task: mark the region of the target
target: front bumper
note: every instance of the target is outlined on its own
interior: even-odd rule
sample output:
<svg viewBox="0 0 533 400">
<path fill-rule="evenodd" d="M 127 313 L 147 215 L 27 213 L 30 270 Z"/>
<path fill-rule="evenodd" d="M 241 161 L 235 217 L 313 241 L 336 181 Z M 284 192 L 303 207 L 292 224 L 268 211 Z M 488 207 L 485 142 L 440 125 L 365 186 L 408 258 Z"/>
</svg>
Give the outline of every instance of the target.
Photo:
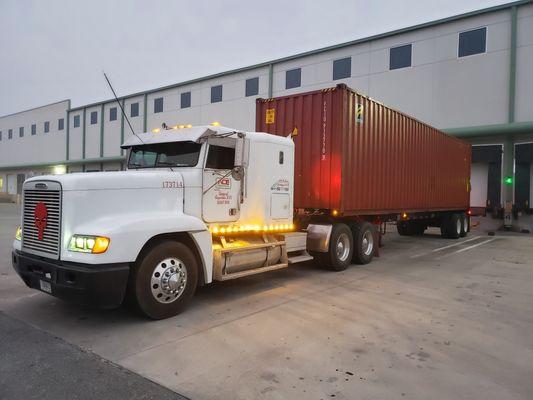
<svg viewBox="0 0 533 400">
<path fill-rule="evenodd" d="M 53 296 L 80 304 L 93 306 L 101 308 L 116 308 L 122 303 L 126 290 L 130 267 L 128 263 L 112 264 L 86 264 L 65 262 L 32 255 L 13 250 L 12 255 L 12 261 L 13 267 L 29 288 L 41 290 L 41 281 L 49 283 Z"/>
</svg>

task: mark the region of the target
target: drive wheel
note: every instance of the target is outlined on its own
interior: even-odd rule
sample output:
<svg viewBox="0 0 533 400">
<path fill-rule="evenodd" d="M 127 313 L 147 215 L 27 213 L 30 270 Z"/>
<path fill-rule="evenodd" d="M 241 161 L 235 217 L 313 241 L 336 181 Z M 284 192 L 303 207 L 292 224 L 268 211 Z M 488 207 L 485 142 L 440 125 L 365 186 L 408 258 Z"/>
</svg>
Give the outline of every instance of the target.
<svg viewBox="0 0 533 400">
<path fill-rule="evenodd" d="M 133 279 L 135 300 L 141 312 L 152 319 L 162 319 L 177 315 L 183 310 L 194 294 L 197 284 L 198 276 L 197 263 L 194 255 L 188 247 L 180 242 L 162 242 L 155 246 L 144 256 L 135 270 Z"/>
<path fill-rule="evenodd" d="M 469 216 L 465 215 L 466 214 L 461 214 L 462 227 L 460 236 L 462 237 L 466 237 L 470 229 L 470 221 Z"/>
<path fill-rule="evenodd" d="M 330 238 L 329 251 L 319 258 L 327 268 L 336 271 L 341 271 L 346 269 L 351 262 L 353 255 L 353 237 L 352 232 L 346 224 L 342 223 L 338 223 L 333 225 Z"/>
<path fill-rule="evenodd" d="M 354 229 L 354 240 L 355 244 L 354 261 L 359 264 L 368 264 L 372 260 L 374 253 L 375 248 L 378 244 L 375 242 L 374 237 L 375 228 L 371 223 L 367 222 L 357 223 Z"/>
</svg>

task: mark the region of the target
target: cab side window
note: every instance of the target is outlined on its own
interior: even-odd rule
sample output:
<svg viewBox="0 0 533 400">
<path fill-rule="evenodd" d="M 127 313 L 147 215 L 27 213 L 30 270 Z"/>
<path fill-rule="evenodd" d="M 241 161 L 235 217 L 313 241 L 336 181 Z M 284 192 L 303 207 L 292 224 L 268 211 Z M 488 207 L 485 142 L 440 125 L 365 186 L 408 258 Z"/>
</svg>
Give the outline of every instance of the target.
<svg viewBox="0 0 533 400">
<path fill-rule="evenodd" d="M 235 149 L 233 148 L 219 146 L 213 145 L 209 145 L 208 154 L 206 164 L 206 168 L 215 169 L 231 169 L 234 167 L 235 153 Z"/>
</svg>

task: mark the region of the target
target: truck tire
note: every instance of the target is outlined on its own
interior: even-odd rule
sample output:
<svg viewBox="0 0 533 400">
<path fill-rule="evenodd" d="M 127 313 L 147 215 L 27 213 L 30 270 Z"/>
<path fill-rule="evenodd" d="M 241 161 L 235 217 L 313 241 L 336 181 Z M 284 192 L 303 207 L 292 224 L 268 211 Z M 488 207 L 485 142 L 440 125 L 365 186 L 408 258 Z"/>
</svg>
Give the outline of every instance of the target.
<svg viewBox="0 0 533 400">
<path fill-rule="evenodd" d="M 345 270 L 350 264 L 352 260 L 354 248 L 353 241 L 353 235 L 351 229 L 345 223 L 338 223 L 333 225 L 329 245 L 329 251 L 321 256 L 318 261 L 322 261 L 323 265 L 330 270 L 339 271 Z"/>
<path fill-rule="evenodd" d="M 175 316 L 183 310 L 192 297 L 196 289 L 198 278 L 198 267 L 196 259 L 191 250 L 181 242 L 167 241 L 155 245 L 139 262 L 133 273 L 134 297 L 139 310 L 149 318 L 157 320 Z"/>
<path fill-rule="evenodd" d="M 446 227 L 445 226 L 446 235 L 445 237 L 453 239 L 457 239 L 460 237 L 463 225 L 461 218 L 461 214 L 453 214 L 449 215 L 443 223 Z"/>
<path fill-rule="evenodd" d="M 363 222 L 355 224 L 354 229 L 354 239 L 355 249 L 354 254 L 353 261 L 359 264 L 368 264 L 372 259 L 374 255 L 374 248 L 379 244 L 375 242 L 374 237 L 375 227 L 371 223 L 367 222 Z"/>
<path fill-rule="evenodd" d="M 469 215 L 468 217 L 465 213 L 461 214 L 462 227 L 460 237 L 466 237 L 470 229 L 470 224 Z"/>
<path fill-rule="evenodd" d="M 397 224 L 397 229 L 398 233 L 402 236 L 422 235 L 427 227 L 423 221 L 398 221 Z"/>
<path fill-rule="evenodd" d="M 397 224 L 397 230 L 399 235 L 402 236 L 412 236 L 413 234 L 411 227 L 411 225 L 407 222 L 409 221 L 398 221 Z"/>
</svg>

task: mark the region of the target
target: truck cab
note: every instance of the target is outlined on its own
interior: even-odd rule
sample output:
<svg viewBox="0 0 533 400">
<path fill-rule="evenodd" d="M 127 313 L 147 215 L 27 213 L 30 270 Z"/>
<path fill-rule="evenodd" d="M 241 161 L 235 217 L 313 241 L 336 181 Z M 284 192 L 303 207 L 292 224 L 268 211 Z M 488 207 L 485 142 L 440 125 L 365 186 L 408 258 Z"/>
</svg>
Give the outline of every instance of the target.
<svg viewBox="0 0 533 400">
<path fill-rule="evenodd" d="M 174 128 L 132 136 L 122 146 L 127 152 L 127 170 L 118 172 L 78 173 L 56 176 L 39 176 L 27 180 L 23 187 L 23 211 L 21 229 L 14 242 L 13 263 L 15 269 L 27 285 L 58 297 L 107 308 L 118 307 L 128 295 L 146 316 L 157 319 L 176 315 L 187 305 L 197 286 L 288 266 L 289 252 L 305 252 L 305 234 L 294 233 L 293 214 L 294 145 L 291 138 L 255 132 L 244 132 L 218 126 L 198 126 L 184 129 Z"/>
</svg>

